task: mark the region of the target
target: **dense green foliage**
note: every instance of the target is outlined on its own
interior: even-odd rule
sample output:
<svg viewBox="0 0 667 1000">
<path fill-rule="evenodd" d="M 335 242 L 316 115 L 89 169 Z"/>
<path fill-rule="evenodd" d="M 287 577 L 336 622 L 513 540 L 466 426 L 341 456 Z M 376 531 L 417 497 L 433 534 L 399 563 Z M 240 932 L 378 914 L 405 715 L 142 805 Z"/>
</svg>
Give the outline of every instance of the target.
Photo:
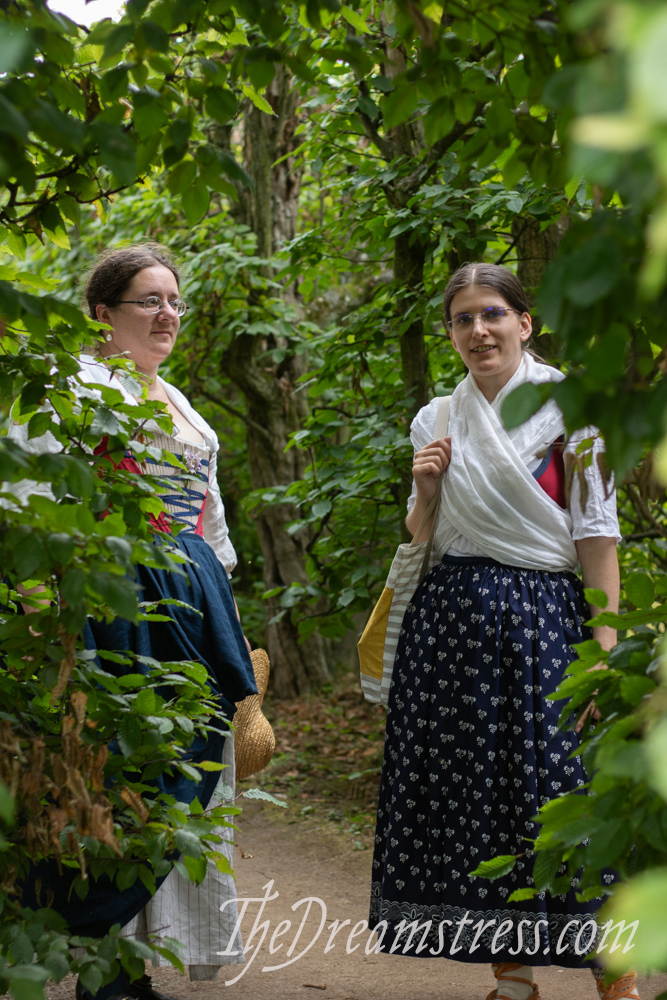
<svg viewBox="0 0 667 1000">
<path fill-rule="evenodd" d="M 664 438 L 667 283 L 664 46 L 667 22 L 660 4 L 489 2 L 319 4 L 131 0 L 120 25 L 104 22 L 88 34 L 37 0 L 19 0 L 0 11 L 0 241 L 7 255 L 0 274 L 2 396 L 36 436 L 51 428 L 64 451 L 36 457 L 2 439 L 0 476 L 51 482 L 56 499 L 34 496 L 26 508 L 2 511 L 0 563 L 14 584 L 44 585 L 53 601 L 29 619 L 17 614 L 17 594 L 5 587 L 2 758 L 3 892 L 29 857 L 60 850 L 67 864 L 113 868 L 120 885 L 151 876 L 141 859 L 158 862 L 173 845 L 184 848 L 190 876 L 201 878 L 209 820 L 188 818 L 168 802 L 153 805 L 147 817 L 133 811 L 155 753 L 174 761 L 202 716 L 195 694 L 203 682 L 195 668 L 151 666 L 151 687 L 104 677 L 76 646 L 86 614 L 142 615 L 126 571 L 132 563 L 170 558 L 150 542 L 145 515 L 157 507 L 149 486 L 94 459 L 91 452 L 105 434 L 121 454 L 151 407 L 145 402 L 131 413 L 110 397 L 77 403 L 66 380 L 88 325 L 75 306 L 83 267 L 106 242 L 152 237 L 172 245 L 187 266 L 189 311 L 168 374 L 192 397 L 222 437 L 221 484 L 240 553 L 240 603 L 248 632 L 263 632 L 259 572 L 263 556 L 247 518 L 270 508 L 297 510 L 283 530 L 304 541 L 304 573 L 265 595 L 274 617 L 291 619 L 303 636 L 341 637 L 367 608 L 398 537 L 409 477 L 409 419 L 430 394 L 450 390 L 463 373 L 440 324 L 440 300 L 448 275 L 463 260 L 482 258 L 514 265 L 534 292 L 549 261 L 537 297 L 545 355 L 567 368 L 567 380 L 550 386 L 571 430 L 594 423 L 606 434 L 609 465 L 629 480 L 622 495 L 624 568 L 628 573 L 622 637 L 603 674 L 589 674 L 600 650 L 585 644 L 561 692 L 574 711 L 597 687 L 604 721 L 585 739 L 594 795 L 560 798 L 544 811 L 535 889 L 553 888 L 563 859 L 574 873 L 585 862 L 583 891 L 594 896 L 602 867 L 614 865 L 631 882 L 614 900 L 652 925 L 639 958 L 667 969 L 666 875 L 665 685 L 660 646 L 666 616 L 664 491 L 653 479 L 651 458 L 631 469 Z M 288 446 L 304 451 L 306 470 L 299 480 L 264 484 L 248 497 L 247 450 L 262 432 L 229 358 L 247 342 L 264 378 L 287 398 L 309 398 Z M 130 734 L 121 744 L 123 769 L 136 768 L 126 799 L 106 793 L 91 769 L 80 774 L 106 823 L 92 834 L 78 803 L 72 804 L 63 842 L 50 838 L 48 784 L 12 782 L 14 760 L 39 763 L 35 732 L 44 740 L 47 778 L 75 732 L 81 759 L 111 774 L 119 761 L 99 757 L 114 731 Z M 301 179 L 296 232 L 267 242 L 259 219 L 260 166 L 248 154 L 246 139 L 253 114 L 280 116 L 280 84 L 299 93 L 288 170 Z M 59 979 L 70 966 L 65 936 L 52 917 L 17 917 L 6 895 L 0 930 L 5 979 L 20 1000 L 37 998 L 47 974 Z M 508 424 L 524 420 L 546 397 L 526 386 L 505 404 Z M 83 979 L 92 990 L 117 946 L 112 938 Z M 163 668 L 181 688 L 177 706 L 155 692 Z M 289 383 L 288 361 L 300 359 L 298 383 Z"/>
</svg>

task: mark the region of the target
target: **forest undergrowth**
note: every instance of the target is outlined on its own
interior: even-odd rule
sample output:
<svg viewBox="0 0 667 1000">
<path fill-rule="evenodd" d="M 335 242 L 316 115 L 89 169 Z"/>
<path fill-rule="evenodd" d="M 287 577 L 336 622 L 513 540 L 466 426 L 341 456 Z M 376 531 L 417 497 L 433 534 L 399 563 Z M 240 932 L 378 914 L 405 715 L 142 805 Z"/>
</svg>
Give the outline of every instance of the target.
<svg viewBox="0 0 667 1000">
<path fill-rule="evenodd" d="M 273 726 L 276 737 L 276 751 L 268 769 L 236 785 L 239 792 L 249 787 L 258 787 L 286 801 L 290 822 L 326 827 L 332 824 L 351 839 L 353 847 L 359 850 L 371 849 L 372 844 L 385 730 L 385 708 L 364 701 L 359 688 L 358 675 L 345 671 L 323 691 L 287 701 L 267 696 L 262 709 Z"/>
</svg>

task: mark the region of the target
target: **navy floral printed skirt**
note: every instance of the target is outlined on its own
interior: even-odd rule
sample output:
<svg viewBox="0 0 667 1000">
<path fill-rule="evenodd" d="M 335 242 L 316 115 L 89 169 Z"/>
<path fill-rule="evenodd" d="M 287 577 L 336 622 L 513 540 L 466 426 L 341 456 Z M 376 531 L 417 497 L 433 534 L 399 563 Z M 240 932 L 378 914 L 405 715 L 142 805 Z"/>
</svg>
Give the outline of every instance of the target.
<svg viewBox="0 0 667 1000">
<path fill-rule="evenodd" d="M 379 929 L 379 950 L 428 957 L 439 955 L 470 963 L 519 961 L 532 966 L 555 965 L 581 967 L 595 937 L 593 920 L 601 901 L 577 903 L 574 891 L 557 898 L 542 893 L 530 901 L 507 903 L 513 890 L 533 884 L 529 838 L 537 837 L 538 825 L 532 820 L 541 804 L 587 781 L 579 757 L 569 756 L 579 743 L 576 734 L 556 730 L 562 704 L 547 701 L 575 654 L 570 646 L 591 636 L 584 623 L 590 615 L 579 579 L 572 573 L 551 573 L 503 566 L 489 559 L 447 557 L 426 576 L 407 608 L 400 636 L 388 706 L 386 739 L 377 818 L 369 926 L 386 921 Z M 497 855 L 524 854 L 510 874 L 493 881 L 469 875 L 480 863 Z"/>
</svg>

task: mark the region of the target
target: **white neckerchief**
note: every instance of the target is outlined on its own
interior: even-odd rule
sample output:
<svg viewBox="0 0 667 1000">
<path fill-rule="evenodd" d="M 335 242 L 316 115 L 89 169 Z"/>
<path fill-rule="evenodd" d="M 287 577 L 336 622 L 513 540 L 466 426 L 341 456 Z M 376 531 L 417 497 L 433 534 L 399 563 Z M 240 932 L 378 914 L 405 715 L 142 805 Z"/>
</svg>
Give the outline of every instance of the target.
<svg viewBox="0 0 667 1000">
<path fill-rule="evenodd" d="M 138 400 L 132 393 L 133 384 L 123 370 L 113 372 L 102 358 L 83 355 L 79 358 L 80 366 L 78 378 L 85 383 L 111 383 L 122 392 L 126 402 L 136 405 Z M 185 396 L 174 386 L 167 382 L 158 375 L 158 380 L 173 403 L 183 415 L 202 435 L 209 450 L 217 453 L 219 446 L 217 436 L 210 426 L 191 405 Z M 160 429 L 151 420 L 145 427 L 152 433 Z M 179 434 L 178 422 L 174 420 L 175 434 Z"/>
<path fill-rule="evenodd" d="M 442 503 L 434 540 L 435 550 L 441 556 L 449 550 L 455 538 L 462 535 L 490 557 L 502 563 L 527 568 L 552 571 L 574 570 L 579 562 L 572 536 L 572 521 L 568 510 L 564 510 L 541 488 L 527 468 L 527 463 L 565 432 L 562 415 L 552 400 L 524 424 L 507 432 L 502 425 L 500 412 L 504 399 L 522 382 L 542 383 L 565 378 L 556 368 L 536 363 L 530 354 L 524 352 L 518 370 L 490 404 L 484 396 L 470 373 L 452 394 L 449 429 L 452 442 L 452 458 L 442 483 Z"/>
</svg>

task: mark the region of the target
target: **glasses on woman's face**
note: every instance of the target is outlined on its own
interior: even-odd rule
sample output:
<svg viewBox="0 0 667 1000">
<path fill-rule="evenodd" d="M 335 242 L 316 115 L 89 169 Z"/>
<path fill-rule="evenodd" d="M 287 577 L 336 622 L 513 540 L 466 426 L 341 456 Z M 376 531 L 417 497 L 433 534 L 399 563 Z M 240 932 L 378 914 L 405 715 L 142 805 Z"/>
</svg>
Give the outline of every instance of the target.
<svg viewBox="0 0 667 1000">
<path fill-rule="evenodd" d="M 516 313 L 522 315 L 519 311 L 509 307 L 502 307 L 492 306 L 475 313 L 469 313 L 465 312 L 457 314 L 452 320 L 446 322 L 446 325 L 449 330 L 455 330 L 465 332 L 472 330 L 476 318 L 479 317 L 484 325 L 488 328 L 496 327 L 510 313 Z"/>
<path fill-rule="evenodd" d="M 119 300 L 118 304 L 141 304 L 146 312 L 152 314 L 157 314 L 164 308 L 165 304 L 164 300 L 157 296 L 151 295 L 142 300 Z M 176 312 L 179 317 L 183 315 L 188 307 L 186 303 L 183 299 L 178 298 L 167 300 L 168 305 Z"/>
</svg>

